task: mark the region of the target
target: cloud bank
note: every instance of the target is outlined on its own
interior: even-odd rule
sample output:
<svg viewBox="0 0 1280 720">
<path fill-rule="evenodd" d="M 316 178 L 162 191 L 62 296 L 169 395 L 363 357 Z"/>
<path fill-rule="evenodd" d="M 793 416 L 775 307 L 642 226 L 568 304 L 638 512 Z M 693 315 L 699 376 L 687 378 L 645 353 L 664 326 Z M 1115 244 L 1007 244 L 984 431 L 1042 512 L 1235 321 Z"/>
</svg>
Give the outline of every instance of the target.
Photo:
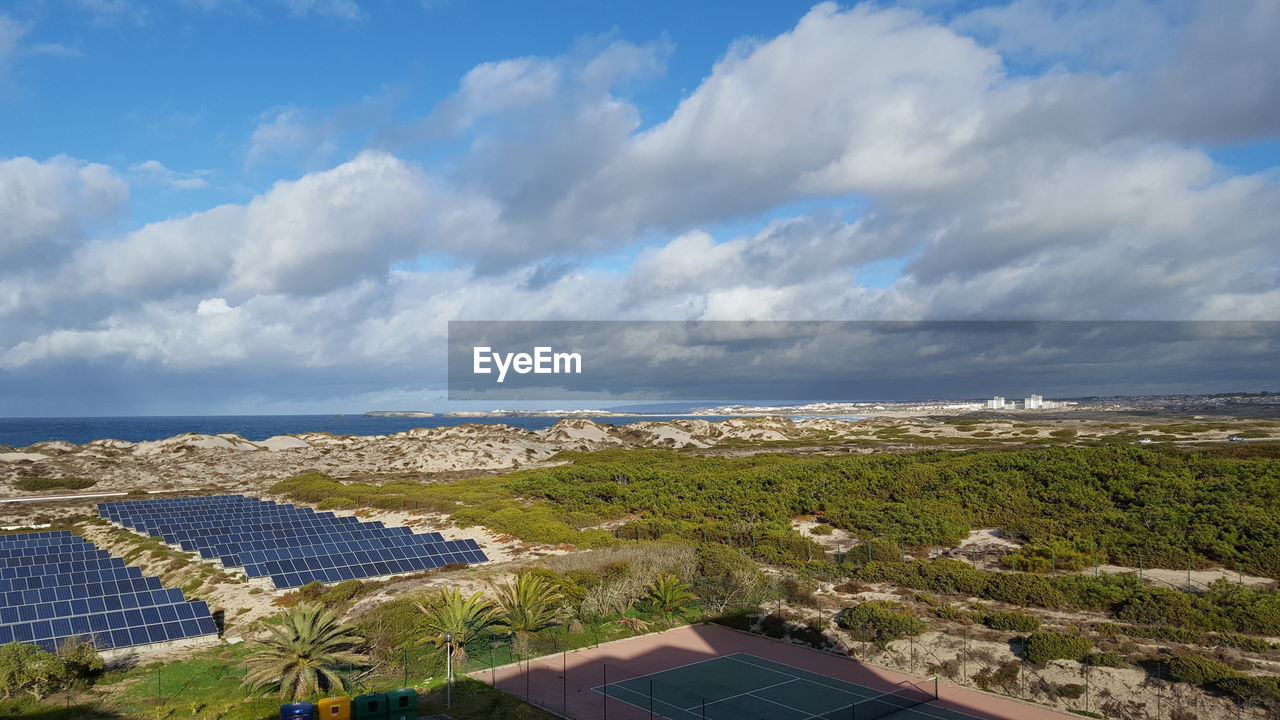
<svg viewBox="0 0 1280 720">
<path fill-rule="evenodd" d="M 348 381 L 358 375 L 378 386 L 430 392 L 443 387 L 445 322 L 456 319 L 843 320 L 1273 320 L 1280 308 L 1280 190 L 1274 168 L 1248 175 L 1217 164 L 1208 148 L 1273 141 L 1280 132 L 1280 64 L 1269 61 L 1269 41 L 1280 32 L 1280 6 L 1268 0 L 1192 5 L 1134 1 L 1063 6 L 1019 0 L 950 17 L 867 4 L 815 6 L 783 35 L 735 42 L 668 116 L 653 118 L 627 94 L 630 82 L 660 74 L 675 45 L 664 39 L 643 46 L 614 39 L 556 57 L 503 58 L 474 67 L 428 115 L 377 128 L 363 152 L 293 179 L 281 180 L 251 199 L 118 231 L 131 183 L 199 184 L 203 178 L 147 163 L 124 172 L 68 157 L 0 159 L 0 396 L 0 413 L 34 412 L 39 392 L 69 374 L 103 379 L 150 374 L 160 386 L 198 377 L 221 407 L 274 408 L 302 396 L 342 403 L 377 389 Z M 286 108 L 267 115 L 247 143 L 249 165 L 283 154 L 327 159 L 337 123 Z M 355 4 L 305 2 L 293 10 L 354 19 Z M 887 283 L 864 279 L 885 264 L 901 270 Z M 1126 46 L 1114 33 L 1134 25 L 1143 28 Z"/>
</svg>

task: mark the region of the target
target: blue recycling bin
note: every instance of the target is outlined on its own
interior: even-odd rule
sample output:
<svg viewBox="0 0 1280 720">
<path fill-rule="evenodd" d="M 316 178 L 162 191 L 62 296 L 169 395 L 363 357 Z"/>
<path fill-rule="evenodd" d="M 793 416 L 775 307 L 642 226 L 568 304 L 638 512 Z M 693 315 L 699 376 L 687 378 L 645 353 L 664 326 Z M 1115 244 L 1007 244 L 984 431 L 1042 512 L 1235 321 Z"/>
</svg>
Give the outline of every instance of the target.
<svg viewBox="0 0 1280 720">
<path fill-rule="evenodd" d="M 282 705 L 280 711 L 280 720 L 317 720 L 318 717 L 316 707 L 313 702 L 295 702 Z"/>
</svg>

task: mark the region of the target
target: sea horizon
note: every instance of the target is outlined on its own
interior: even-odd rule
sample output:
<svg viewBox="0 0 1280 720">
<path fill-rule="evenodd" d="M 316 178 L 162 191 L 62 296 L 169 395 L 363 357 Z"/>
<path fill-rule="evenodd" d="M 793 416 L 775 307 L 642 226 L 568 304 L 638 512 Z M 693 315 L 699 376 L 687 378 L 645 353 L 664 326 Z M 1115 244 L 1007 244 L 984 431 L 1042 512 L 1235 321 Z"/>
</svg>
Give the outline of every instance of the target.
<svg viewBox="0 0 1280 720">
<path fill-rule="evenodd" d="M 450 427 L 471 424 L 500 424 L 528 430 L 540 430 L 550 427 L 563 418 L 586 417 L 598 422 L 619 425 L 642 421 L 660 421 L 691 417 L 687 415 L 637 415 L 592 417 L 570 413 L 564 415 L 525 417 L 447 417 L 442 414 L 425 417 L 392 417 L 357 414 L 92 416 L 42 417 L 0 417 L 0 445 L 18 448 L 41 442 L 59 441 L 80 444 L 107 439 L 135 442 L 155 441 L 185 433 L 214 435 L 232 433 L 256 442 L 273 436 L 316 432 L 365 436 L 393 434 L 419 428 Z M 730 416 L 697 416 L 699 420 L 723 420 Z"/>
</svg>

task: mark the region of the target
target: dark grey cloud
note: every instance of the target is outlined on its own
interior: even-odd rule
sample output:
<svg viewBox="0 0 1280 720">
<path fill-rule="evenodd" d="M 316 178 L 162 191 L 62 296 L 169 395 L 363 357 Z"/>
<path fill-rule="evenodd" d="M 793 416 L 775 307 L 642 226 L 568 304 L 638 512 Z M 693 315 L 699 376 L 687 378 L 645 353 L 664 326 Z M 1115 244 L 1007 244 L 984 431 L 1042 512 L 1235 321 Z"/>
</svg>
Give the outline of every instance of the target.
<svg viewBox="0 0 1280 720">
<path fill-rule="evenodd" d="M 449 334 L 449 398 L 455 400 L 571 402 L 586 399 L 642 399 L 672 401 L 853 401 L 979 397 L 996 394 L 1020 397 L 1033 393 L 1075 397 L 1151 391 L 1199 393 L 1246 389 L 1274 389 L 1280 354 L 1280 322 L 707 322 L 452 322 Z M 532 353 L 537 346 L 581 356 L 582 373 L 526 374 L 508 371 L 501 383 L 496 372 L 475 373 L 474 354 L 478 346 L 496 353 Z"/>
</svg>

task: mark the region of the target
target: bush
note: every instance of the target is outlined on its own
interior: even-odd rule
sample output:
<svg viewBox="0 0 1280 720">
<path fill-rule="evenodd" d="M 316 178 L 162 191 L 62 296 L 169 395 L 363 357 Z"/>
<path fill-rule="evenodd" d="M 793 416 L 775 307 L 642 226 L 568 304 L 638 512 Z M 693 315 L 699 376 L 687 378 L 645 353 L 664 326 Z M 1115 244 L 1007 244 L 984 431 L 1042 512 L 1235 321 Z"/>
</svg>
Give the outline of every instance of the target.
<svg viewBox="0 0 1280 720">
<path fill-rule="evenodd" d="M 1026 641 L 1026 659 L 1030 662 L 1037 665 L 1044 664 L 1057 659 L 1079 660 L 1085 657 L 1093 648 L 1092 642 L 1081 636 L 1055 632 L 1038 632 L 1030 635 Z"/>
<path fill-rule="evenodd" d="M 1036 617 L 1022 612 L 995 612 L 986 614 L 982 620 L 983 624 L 992 629 L 997 630 L 1016 632 L 1034 632 L 1040 628 L 1040 620 Z"/>
<path fill-rule="evenodd" d="M 1083 696 L 1086 690 L 1085 685 L 1070 683 L 1057 686 L 1056 690 L 1056 694 L 1060 697 L 1068 699 L 1077 699 Z"/>
<path fill-rule="evenodd" d="M 754 607 L 764 600 L 768 591 L 769 582 L 757 564 L 737 549 L 712 543 L 702 543 L 697 548 L 697 573 L 692 582 L 695 592 L 712 612 L 722 612 L 734 607 Z"/>
<path fill-rule="evenodd" d="M 1170 678 L 1176 681 L 1203 685 L 1242 675 L 1238 671 L 1219 660 L 1198 654 L 1189 654 L 1172 657 L 1166 663 Z"/>
<path fill-rule="evenodd" d="M 0 697 L 9 698 L 24 693 L 42 696 L 67 687 L 102 669 L 103 661 L 91 645 L 69 641 L 63 645 L 59 654 L 53 654 L 33 645 L 15 642 L 0 646 Z"/>
<path fill-rule="evenodd" d="M 1248 676 L 1238 675 L 1221 679 L 1210 684 L 1211 688 L 1237 698 L 1243 701 L 1280 701 L 1280 677 L 1272 676 Z"/>
<path fill-rule="evenodd" d="M 1091 653 L 1084 658 L 1085 664 L 1096 667 L 1109 667 L 1113 668 L 1124 667 L 1127 663 L 1126 659 L 1121 653 L 1109 651 Z"/>
<path fill-rule="evenodd" d="M 31 492 L 50 490 L 76 490 L 88 488 L 96 484 L 96 480 L 74 477 L 53 478 L 41 477 L 20 478 L 14 482 L 14 487 L 19 490 Z"/>
<path fill-rule="evenodd" d="M 897 604 L 883 601 L 869 601 L 845 610 L 839 616 L 838 625 L 850 631 L 857 639 L 884 647 L 891 641 L 923 634 L 927 629 L 927 625 L 919 619 L 907 613 L 899 611 Z"/>
<path fill-rule="evenodd" d="M 826 524 L 818 524 L 810 529 L 810 534 L 817 536 L 827 536 L 833 534 L 833 526 Z"/>
<path fill-rule="evenodd" d="M 980 689 L 989 691 L 994 687 L 1012 687 L 1019 681 L 1020 663 L 1016 660 L 1002 663 L 994 673 L 985 667 L 974 675 L 973 679 Z"/>
<path fill-rule="evenodd" d="M 797 575 L 789 575 L 780 579 L 778 583 L 778 590 L 780 594 L 788 603 L 807 606 L 811 606 L 815 603 L 814 593 L 816 589 L 815 583 L 808 579 Z"/>
<path fill-rule="evenodd" d="M 340 582 L 321 593 L 319 597 L 319 603 L 330 608 L 337 608 L 348 603 L 360 594 L 365 588 L 365 583 L 357 579 Z"/>
</svg>

